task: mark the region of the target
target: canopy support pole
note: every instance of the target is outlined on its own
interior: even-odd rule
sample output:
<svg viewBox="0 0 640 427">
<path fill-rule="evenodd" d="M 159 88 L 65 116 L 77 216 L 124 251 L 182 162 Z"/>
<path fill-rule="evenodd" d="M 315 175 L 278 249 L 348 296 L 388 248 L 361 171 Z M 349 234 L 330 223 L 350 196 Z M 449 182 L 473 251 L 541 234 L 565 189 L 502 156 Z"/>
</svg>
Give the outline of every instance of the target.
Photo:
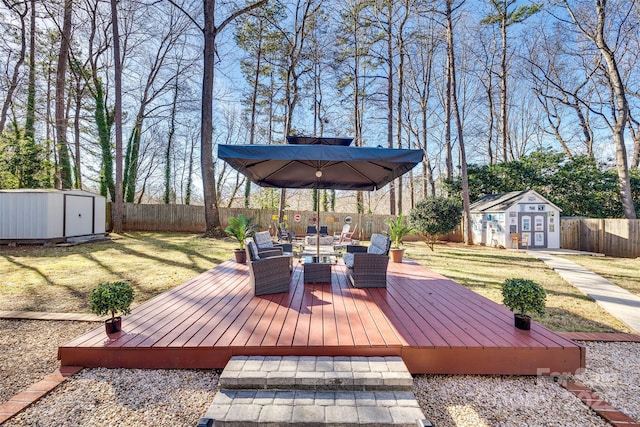
<svg viewBox="0 0 640 427">
<path fill-rule="evenodd" d="M 320 195 L 318 185 L 316 182 L 316 191 L 317 213 L 317 217 L 316 230 L 317 232 L 316 241 L 317 257 L 317 261 L 320 262 Z"/>
</svg>

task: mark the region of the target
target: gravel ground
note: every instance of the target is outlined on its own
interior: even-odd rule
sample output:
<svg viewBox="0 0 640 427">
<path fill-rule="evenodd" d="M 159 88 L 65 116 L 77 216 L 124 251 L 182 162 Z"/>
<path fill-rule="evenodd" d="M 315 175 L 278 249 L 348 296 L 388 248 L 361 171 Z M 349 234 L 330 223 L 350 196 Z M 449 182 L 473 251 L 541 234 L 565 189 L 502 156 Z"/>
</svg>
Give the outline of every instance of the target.
<svg viewBox="0 0 640 427">
<path fill-rule="evenodd" d="M 5 402 L 24 388 L 39 381 L 59 367 L 57 359 L 57 350 L 60 345 L 70 341 L 77 336 L 96 327 L 96 323 L 82 322 L 53 321 L 13 320 L 0 319 L 0 403 Z"/>
<path fill-rule="evenodd" d="M 205 412 L 213 399 L 219 375 L 219 371 L 203 370 L 162 370 L 86 369 L 68 380 L 47 396 L 2 426 L 44 425 L 75 426 L 109 425 L 128 426 L 193 426 Z M 437 426 L 602 426 L 607 424 L 585 406 L 574 396 L 548 377 L 418 375 L 414 382 L 414 390 L 427 418 Z M 96 325 L 79 322 L 20 321 L 0 320 L 0 371 L 2 375 L 1 401 L 5 401 L 21 389 L 37 381 L 57 368 L 56 351 L 58 346 Z M 582 343 L 587 346 L 587 370 L 575 378 L 591 387 L 608 401 L 636 420 L 640 420 L 640 343 Z"/>
<path fill-rule="evenodd" d="M 426 417 L 437 427 L 453 426 L 464 427 L 501 426 L 553 426 L 574 427 L 606 426 L 607 423 L 581 403 L 575 396 L 548 377 L 484 376 L 460 376 L 420 375 L 414 379 L 414 391 Z"/>
<path fill-rule="evenodd" d="M 98 369 L 85 369 L 64 383 L 44 398 L 7 422 L 3 426 L 117 426 L 194 426 L 206 411 L 212 402 L 219 375 L 216 371 L 206 370 L 160 370 L 114 369 L 96 368 Z"/>
<path fill-rule="evenodd" d="M 640 422 L 640 343 L 624 343 L 582 342 L 581 344 L 587 347 L 587 370 L 574 378 L 586 385 L 596 392 L 606 401 L 635 420 Z"/>
</svg>

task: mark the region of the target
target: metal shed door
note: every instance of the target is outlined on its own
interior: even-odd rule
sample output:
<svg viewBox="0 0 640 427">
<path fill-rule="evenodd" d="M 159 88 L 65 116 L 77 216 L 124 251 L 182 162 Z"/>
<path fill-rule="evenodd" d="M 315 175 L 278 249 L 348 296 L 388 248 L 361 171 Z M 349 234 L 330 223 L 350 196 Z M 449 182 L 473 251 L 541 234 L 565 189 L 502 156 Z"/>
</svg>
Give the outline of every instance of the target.
<svg viewBox="0 0 640 427">
<path fill-rule="evenodd" d="M 89 196 L 65 195 L 64 200 L 64 236 L 69 237 L 93 234 L 94 202 L 94 198 Z"/>
</svg>

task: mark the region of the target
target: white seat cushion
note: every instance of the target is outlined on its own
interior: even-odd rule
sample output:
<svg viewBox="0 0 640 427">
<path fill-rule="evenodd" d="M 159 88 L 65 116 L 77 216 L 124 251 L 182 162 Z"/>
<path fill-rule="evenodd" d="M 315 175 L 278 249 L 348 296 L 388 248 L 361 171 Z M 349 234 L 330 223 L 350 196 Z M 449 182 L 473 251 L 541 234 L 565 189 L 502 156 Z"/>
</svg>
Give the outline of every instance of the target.
<svg viewBox="0 0 640 427">
<path fill-rule="evenodd" d="M 386 255 L 388 251 L 389 243 L 389 239 L 385 236 L 381 234 L 373 234 L 371 237 L 371 243 L 368 249 L 368 253 L 375 254 Z"/>
<path fill-rule="evenodd" d="M 347 253 L 344 253 L 342 257 L 345 264 L 348 268 L 353 268 L 354 262 L 354 254 L 352 253 Z"/>
</svg>

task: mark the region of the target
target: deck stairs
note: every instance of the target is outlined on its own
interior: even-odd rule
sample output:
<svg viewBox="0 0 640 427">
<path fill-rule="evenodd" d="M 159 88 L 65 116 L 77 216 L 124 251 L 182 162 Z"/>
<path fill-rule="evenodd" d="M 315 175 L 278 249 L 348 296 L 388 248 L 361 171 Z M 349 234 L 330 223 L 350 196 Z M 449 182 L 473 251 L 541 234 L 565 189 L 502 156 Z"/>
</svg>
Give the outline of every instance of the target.
<svg viewBox="0 0 640 427">
<path fill-rule="evenodd" d="M 226 366 L 219 380 L 220 388 L 206 414 L 199 422 L 198 426 L 245 426 L 249 425 L 288 426 L 386 426 L 401 427 L 430 426 L 419 406 L 412 391 L 413 379 L 402 359 L 398 357 L 327 357 L 305 356 L 234 356 Z"/>
</svg>

